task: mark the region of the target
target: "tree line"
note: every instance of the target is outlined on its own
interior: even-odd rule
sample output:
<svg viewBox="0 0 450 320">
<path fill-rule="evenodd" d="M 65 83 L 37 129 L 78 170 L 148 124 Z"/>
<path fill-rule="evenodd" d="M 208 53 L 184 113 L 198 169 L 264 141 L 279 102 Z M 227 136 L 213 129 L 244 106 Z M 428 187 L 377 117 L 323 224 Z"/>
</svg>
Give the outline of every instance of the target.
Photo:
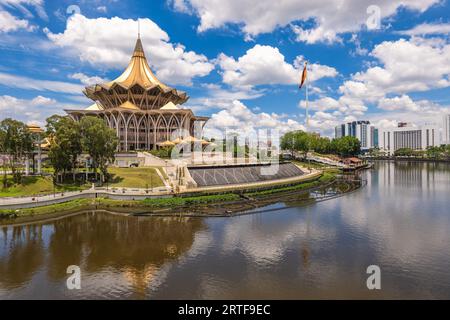
<svg viewBox="0 0 450 320">
<path fill-rule="evenodd" d="M 69 117 L 65 116 L 54 115 L 46 119 L 46 132 L 47 136 L 50 141 L 50 146 L 48 155 L 50 163 L 54 169 L 56 179 L 60 178 L 60 182 L 64 182 L 65 177 L 67 172 L 71 172 L 74 183 L 76 179 L 77 164 L 79 157 L 82 153 L 88 154 L 91 159 L 91 166 L 97 179 L 97 169 L 100 169 L 100 179 L 102 182 L 106 180 L 108 176 L 107 168 L 109 163 L 114 162 L 116 149 L 118 144 L 118 139 L 114 130 L 108 127 L 102 119 L 96 117 L 88 116 L 84 117 L 78 122 Z"/>
<path fill-rule="evenodd" d="M 23 167 L 21 164 L 26 157 L 33 151 L 33 136 L 27 125 L 19 121 L 9 118 L 0 121 L 0 153 L 3 154 L 2 160 L 3 174 L 2 183 L 4 188 L 8 187 L 7 171 L 10 170 L 13 182 L 18 184 L 22 183 Z"/>
<path fill-rule="evenodd" d="M 90 116 L 84 117 L 78 122 L 67 116 L 54 115 L 46 119 L 46 129 L 45 134 L 50 144 L 48 152 L 49 161 L 54 170 L 54 176 L 57 182 L 64 182 L 67 173 L 72 173 L 72 181 L 76 181 L 77 165 L 81 154 L 88 154 L 91 160 L 91 166 L 97 179 L 98 175 L 97 171 L 100 170 L 100 180 L 104 182 L 108 175 L 107 168 L 110 163 L 114 162 L 114 157 L 118 144 L 118 139 L 114 130 L 108 127 L 102 119 Z M 42 137 L 37 138 L 24 123 L 7 117 L 0 122 L 0 152 L 3 156 L 3 188 L 8 187 L 7 171 L 10 170 L 14 183 L 18 184 L 22 183 L 23 169 L 23 163 L 33 154 L 36 144 L 42 144 Z"/>
<path fill-rule="evenodd" d="M 301 130 L 284 133 L 279 144 L 282 150 L 289 150 L 293 154 L 296 152 L 301 152 L 306 158 L 307 152 L 314 151 L 323 154 L 334 154 L 342 156 L 355 156 L 359 154 L 361 150 L 361 146 L 360 142 L 356 137 L 346 136 L 339 138 L 330 139 L 326 137 L 320 137 L 319 135 L 312 133 L 308 133 Z"/>
<path fill-rule="evenodd" d="M 403 148 L 399 149 L 394 152 L 394 156 L 403 157 L 408 157 L 425 158 L 441 160 L 450 160 L 450 145 L 442 145 L 438 146 L 433 146 L 429 147 L 425 150 L 414 150 L 410 148 Z"/>
</svg>

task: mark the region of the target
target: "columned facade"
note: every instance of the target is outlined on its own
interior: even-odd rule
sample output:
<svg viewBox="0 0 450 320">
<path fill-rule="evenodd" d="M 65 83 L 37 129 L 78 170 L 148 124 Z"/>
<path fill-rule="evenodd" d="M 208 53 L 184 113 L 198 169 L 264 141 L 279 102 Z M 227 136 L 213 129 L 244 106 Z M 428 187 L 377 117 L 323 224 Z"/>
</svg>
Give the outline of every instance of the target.
<svg viewBox="0 0 450 320">
<path fill-rule="evenodd" d="M 181 129 L 185 132 L 184 137 L 188 134 L 194 136 L 194 124 L 197 120 L 203 126 L 209 118 L 205 117 L 195 117 L 190 109 L 182 109 L 171 111 L 135 111 L 117 108 L 113 108 L 104 111 L 72 110 L 69 113 L 74 120 L 78 121 L 84 116 L 96 116 L 102 118 L 110 128 L 114 129 L 119 139 L 118 151 L 150 150 L 156 148 L 158 143 L 173 139 L 172 134 L 175 131 Z"/>
</svg>

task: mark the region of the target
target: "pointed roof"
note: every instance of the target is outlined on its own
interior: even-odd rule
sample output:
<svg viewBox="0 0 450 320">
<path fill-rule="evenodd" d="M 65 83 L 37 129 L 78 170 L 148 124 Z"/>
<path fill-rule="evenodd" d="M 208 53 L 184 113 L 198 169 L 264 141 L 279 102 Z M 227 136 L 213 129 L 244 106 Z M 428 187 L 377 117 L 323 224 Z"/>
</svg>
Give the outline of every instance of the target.
<svg viewBox="0 0 450 320">
<path fill-rule="evenodd" d="M 117 94 L 122 94 L 124 90 L 133 92 L 127 92 L 135 97 L 132 101 L 140 101 L 135 104 L 144 109 L 157 109 L 161 108 L 163 102 L 171 101 L 176 104 L 181 104 L 187 101 L 189 97 L 185 92 L 169 87 L 160 81 L 151 70 L 145 55 L 141 39 L 138 37 L 131 59 L 127 67 L 123 73 L 113 81 L 87 86 L 83 92 L 90 99 L 100 102 L 101 108 L 106 109 L 117 107 L 119 103 L 115 96 Z M 139 90 L 132 90 L 136 86 L 142 88 L 148 95 L 142 95 Z M 160 96 L 163 99 L 155 99 Z"/>
<path fill-rule="evenodd" d="M 101 110 L 105 109 L 96 103 L 95 103 L 91 105 L 84 110 L 95 111 Z"/>
<path fill-rule="evenodd" d="M 30 132 L 35 133 L 43 133 L 44 131 L 40 126 L 34 123 L 32 123 L 28 125 L 27 126 Z"/>
<path fill-rule="evenodd" d="M 126 101 L 119 106 L 119 108 L 123 108 L 133 110 L 140 110 L 136 105 L 131 102 L 127 100 L 128 101 Z"/>
<path fill-rule="evenodd" d="M 161 110 L 178 110 L 179 108 L 171 101 L 169 102 L 162 107 L 161 106 Z"/>
<path fill-rule="evenodd" d="M 159 81 L 151 70 L 149 66 L 144 52 L 142 43 L 139 37 L 136 42 L 135 48 L 132 57 L 128 66 L 124 72 L 120 76 L 114 80 L 110 82 L 105 84 L 108 88 L 115 84 L 118 84 L 126 88 L 130 88 L 136 84 L 138 84 L 145 89 L 156 86 L 157 85 L 166 90 L 168 87 L 160 81 Z"/>
</svg>

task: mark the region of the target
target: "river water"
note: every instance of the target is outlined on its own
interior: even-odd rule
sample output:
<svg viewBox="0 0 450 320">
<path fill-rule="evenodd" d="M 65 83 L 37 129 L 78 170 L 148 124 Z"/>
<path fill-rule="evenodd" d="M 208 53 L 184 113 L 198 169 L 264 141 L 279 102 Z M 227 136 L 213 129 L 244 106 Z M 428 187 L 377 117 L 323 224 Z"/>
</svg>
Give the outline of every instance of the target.
<svg viewBox="0 0 450 320">
<path fill-rule="evenodd" d="M 195 299 L 208 298 L 227 299 L 274 298 L 278 299 L 339 298 L 376 299 L 380 298 L 435 299 L 450 298 L 450 164 L 378 162 L 374 168 L 360 174 L 368 182 L 364 188 L 338 198 L 303 206 L 286 206 L 281 203 L 272 205 L 267 209 L 280 208 L 284 209 L 228 218 L 190 218 L 128 217 L 88 212 L 50 222 L 0 228 L 0 299 L 24 298 L 47 299 L 97 298 L 102 299 Z M 366 284 L 368 276 L 366 272 L 369 265 L 378 265 L 381 271 L 381 290 L 368 290 Z M 81 289 L 68 290 L 66 285 L 68 265 L 78 265 L 81 271 Z"/>
</svg>

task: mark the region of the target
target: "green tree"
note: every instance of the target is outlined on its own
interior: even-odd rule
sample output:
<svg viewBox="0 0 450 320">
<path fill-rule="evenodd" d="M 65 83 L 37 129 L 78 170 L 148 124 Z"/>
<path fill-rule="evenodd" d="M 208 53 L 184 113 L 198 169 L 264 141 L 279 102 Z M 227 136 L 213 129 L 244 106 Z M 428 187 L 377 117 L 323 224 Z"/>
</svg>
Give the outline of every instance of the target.
<svg viewBox="0 0 450 320">
<path fill-rule="evenodd" d="M 294 136 L 294 149 L 299 152 L 303 153 L 305 159 L 307 156 L 307 154 L 311 148 L 311 140 L 312 140 L 311 136 L 307 133 L 303 131 L 299 130 L 298 132 L 297 130 Z"/>
<path fill-rule="evenodd" d="M 52 156 L 52 165 L 55 164 L 54 168 L 64 172 L 62 180 L 64 179 L 66 169 L 72 171 L 72 178 L 74 183 L 76 179 L 76 164 L 79 156 L 82 152 L 81 135 L 79 123 L 68 117 L 64 117 L 56 115 L 47 118 L 47 124 L 46 126 L 48 135 L 51 139 L 53 145 Z M 68 161 L 71 165 L 67 165 Z"/>
<path fill-rule="evenodd" d="M 288 132 L 283 135 L 280 140 L 280 146 L 281 150 L 288 150 L 290 151 L 292 156 L 294 156 L 294 151 L 295 151 L 294 147 L 295 143 L 295 131 L 290 131 L 292 132 Z"/>
<path fill-rule="evenodd" d="M 3 188 L 7 188 L 8 187 L 7 182 L 7 158 L 6 154 L 5 143 L 6 133 L 0 127 L 0 154 L 2 157 L 1 162 L 2 160 L 3 176 L 2 180 Z"/>
<path fill-rule="evenodd" d="M 9 155 L 9 166 L 11 170 L 14 183 L 21 183 L 23 174 L 22 169 L 18 165 L 22 163 L 25 158 L 26 160 L 33 149 L 33 142 L 31 133 L 26 125 L 19 121 L 8 118 L 0 122 L 0 131 L 2 132 L 3 140 L 3 151 Z"/>
<path fill-rule="evenodd" d="M 331 148 L 331 144 L 330 139 L 326 137 L 322 137 L 315 135 L 311 135 L 311 149 L 318 153 L 325 154 L 330 153 Z"/>
<path fill-rule="evenodd" d="M 70 160 L 73 182 L 75 182 L 76 176 L 76 166 L 79 155 L 82 153 L 82 148 L 80 127 L 79 123 L 70 118 L 66 117 L 60 120 L 60 125 L 56 132 L 56 137 L 60 142 L 60 144 L 64 149 L 68 155 Z"/>
<path fill-rule="evenodd" d="M 71 159 L 69 154 L 65 150 L 63 146 L 59 142 L 55 137 L 50 145 L 48 156 L 49 160 L 54 170 L 54 177 L 57 182 L 61 172 L 62 173 L 60 182 L 64 182 L 64 177 L 66 171 L 71 169 Z"/>
<path fill-rule="evenodd" d="M 394 156 L 405 157 L 413 156 L 414 154 L 414 150 L 410 148 L 400 148 L 394 152 Z"/>
<path fill-rule="evenodd" d="M 88 116 L 82 118 L 80 122 L 80 126 L 82 138 L 81 140 L 83 148 L 92 158 L 95 175 L 97 175 L 97 169 L 100 169 L 102 176 L 102 181 L 108 177 L 107 167 L 109 163 L 114 162 L 114 157 L 118 142 L 115 130 L 108 127 L 102 119 L 96 117 Z"/>
<path fill-rule="evenodd" d="M 361 146 L 360 142 L 356 137 L 350 136 L 345 136 L 340 138 L 336 138 L 331 141 L 330 147 L 333 153 L 340 154 L 338 155 L 345 156 L 355 156 L 359 154 L 360 152 Z"/>
<path fill-rule="evenodd" d="M 61 121 L 63 119 L 67 117 L 65 117 L 60 115 L 56 115 L 56 114 L 51 116 L 46 119 L 46 133 L 48 136 L 52 136 L 56 134 L 57 129 L 63 124 Z"/>
<path fill-rule="evenodd" d="M 281 137 L 280 142 L 280 146 L 282 150 L 290 150 L 293 156 L 295 151 L 303 153 L 303 154 L 306 159 L 307 154 L 311 149 L 319 153 L 328 153 L 330 150 L 330 140 L 327 138 L 318 136 L 318 135 L 305 132 L 301 130 L 294 131 L 288 132 Z"/>
</svg>

